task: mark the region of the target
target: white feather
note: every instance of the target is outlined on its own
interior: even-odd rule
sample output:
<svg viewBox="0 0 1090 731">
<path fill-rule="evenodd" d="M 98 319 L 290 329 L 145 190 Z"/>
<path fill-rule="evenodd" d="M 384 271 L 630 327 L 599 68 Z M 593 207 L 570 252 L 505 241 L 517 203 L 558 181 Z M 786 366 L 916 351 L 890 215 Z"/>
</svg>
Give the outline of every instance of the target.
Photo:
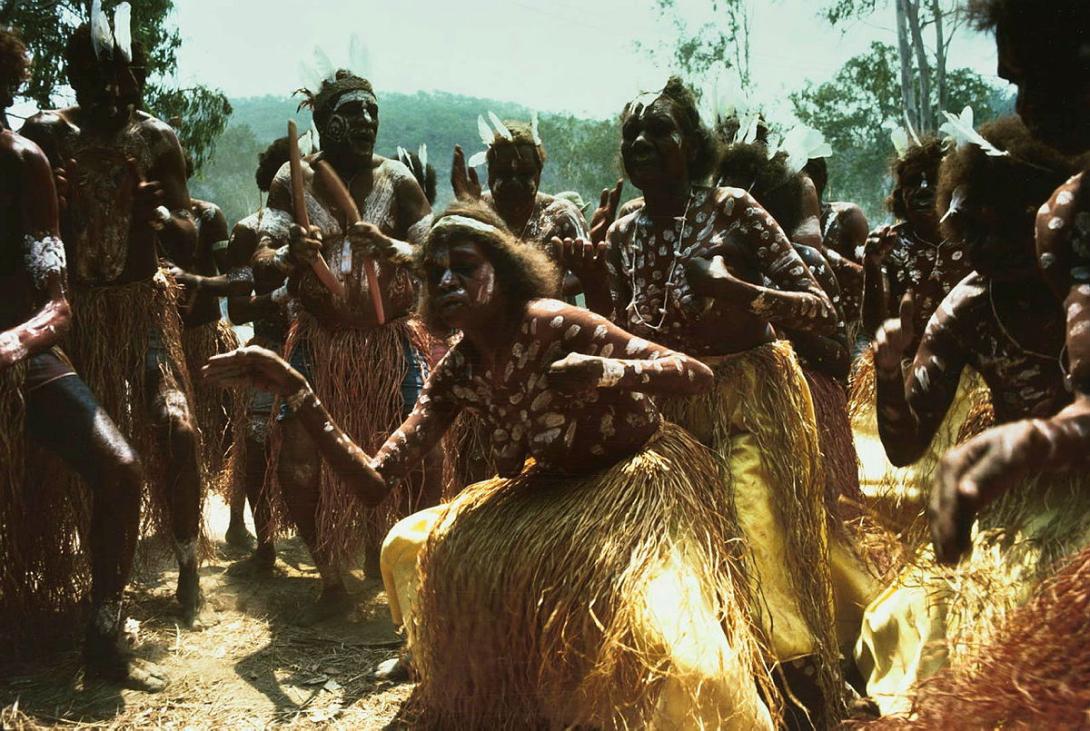
<svg viewBox="0 0 1090 731">
<path fill-rule="evenodd" d="M 490 120 L 497 133 L 507 141 L 513 141 L 513 135 L 500 118 L 491 111 L 488 111 L 489 120 Z"/>
<path fill-rule="evenodd" d="M 397 146 L 397 154 L 399 161 L 403 163 L 409 170 L 415 174 L 415 171 L 411 156 L 405 148 L 401 146 Z"/>
<path fill-rule="evenodd" d="M 313 145 L 313 151 L 317 151 L 321 149 L 320 138 L 319 133 L 313 121 L 312 120 L 311 125 L 309 132 L 309 135 Z"/>
<path fill-rule="evenodd" d="M 356 74 L 365 78 L 371 79 L 370 57 L 369 53 L 358 34 L 354 34 L 350 37 L 349 48 L 349 68 Z"/>
<path fill-rule="evenodd" d="M 780 151 L 786 153 L 787 157 L 785 165 L 792 174 L 799 173 L 811 159 L 824 158 L 832 155 L 832 149 L 820 131 L 804 125 L 800 125 L 788 132 L 780 146 Z"/>
<path fill-rule="evenodd" d="M 101 6 L 101 0 L 93 0 L 90 25 L 92 45 L 96 58 L 100 60 L 112 57 L 115 43 L 114 37 L 109 25 L 109 21 Z"/>
<path fill-rule="evenodd" d="M 987 155 L 996 157 L 1009 156 L 1008 152 L 999 149 L 977 132 L 974 126 L 974 115 L 971 106 L 966 106 L 959 117 L 947 112 L 942 112 L 947 120 L 940 128 L 940 133 L 947 135 L 948 139 L 952 140 L 959 149 L 967 145 L 975 145 L 981 148 Z"/>
<path fill-rule="evenodd" d="M 538 113 L 534 111 L 531 118 L 531 133 L 534 144 L 540 146 L 542 142 L 539 129 L 539 120 Z"/>
<path fill-rule="evenodd" d="M 910 142 L 908 134 L 902 127 L 895 127 L 891 132 L 891 140 L 899 159 L 903 159 L 910 148 Z"/>
<path fill-rule="evenodd" d="M 131 5 L 127 2 L 123 2 L 116 7 L 114 14 L 114 36 L 116 44 L 122 56 L 126 61 L 131 63 L 132 57 Z"/>
<path fill-rule="evenodd" d="M 967 195 L 965 185 L 960 185 L 953 191 L 948 209 L 940 221 L 945 222 L 951 216 L 962 210 Z"/>
<path fill-rule="evenodd" d="M 495 140 L 496 134 L 488 125 L 485 121 L 482 115 L 478 115 L 478 130 L 482 143 L 487 147 L 491 146 Z"/>
<path fill-rule="evenodd" d="M 305 157 L 313 153 L 316 149 L 315 141 L 312 137 L 309 129 L 308 131 L 298 137 L 298 143 L 300 154 L 301 156 Z"/>
<path fill-rule="evenodd" d="M 421 167 L 426 171 L 428 158 L 427 147 L 426 143 L 423 143 L 419 146 L 417 155 L 420 161 Z"/>
<path fill-rule="evenodd" d="M 322 48 L 315 46 L 313 52 L 316 69 L 320 77 L 324 80 L 331 80 L 335 77 L 336 69 L 328 55 Z"/>
<path fill-rule="evenodd" d="M 740 124 L 736 139 L 743 144 L 751 144 L 757 140 L 760 119 L 759 114 L 753 113 L 739 120 Z"/>
<path fill-rule="evenodd" d="M 480 151 L 469 158 L 468 163 L 468 167 L 478 167 L 487 163 L 487 151 Z"/>
<path fill-rule="evenodd" d="M 303 61 L 298 61 L 298 69 L 299 79 L 303 87 L 315 93 L 319 90 L 321 84 L 322 78 L 315 69 L 310 66 Z"/>
</svg>

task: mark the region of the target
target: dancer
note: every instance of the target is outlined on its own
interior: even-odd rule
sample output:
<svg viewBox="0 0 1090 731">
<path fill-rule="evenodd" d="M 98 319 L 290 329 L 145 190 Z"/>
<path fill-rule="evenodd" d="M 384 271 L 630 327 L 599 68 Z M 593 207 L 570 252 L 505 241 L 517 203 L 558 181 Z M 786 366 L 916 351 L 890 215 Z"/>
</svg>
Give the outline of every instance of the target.
<svg viewBox="0 0 1090 731">
<path fill-rule="evenodd" d="M 721 455 L 730 467 L 724 487 L 737 505 L 740 524 L 753 554 L 753 578 L 763 591 L 761 622 L 794 695 L 802 701 L 814 724 L 832 723 L 839 714 L 841 693 L 818 438 L 809 392 L 790 344 L 776 339 L 774 327 L 831 335 L 836 332 L 837 312 L 775 221 L 743 189 L 699 187 L 716 165 L 715 139 L 701 124 L 692 93 L 675 77 L 662 89 L 641 96 L 626 106 L 622 119 L 622 155 L 628 176 L 645 197 L 644 207 L 612 224 L 603 244 L 596 247 L 587 242 L 565 242 L 565 264 L 581 278 L 591 309 L 610 317 L 641 337 L 652 338 L 704 360 L 716 373 L 716 386 L 710 394 L 692 399 L 660 397 L 663 412 Z"/>
<path fill-rule="evenodd" d="M 370 82 L 341 69 L 307 97 L 323 149 L 302 162 L 307 213 L 313 226 L 308 230 L 293 224 L 288 240 L 271 237 L 278 255 L 254 259 L 255 279 L 289 275 L 289 286 L 277 298 L 296 297 L 299 306 L 284 350 L 290 361 L 312 377 L 317 393 L 354 438 L 373 450 L 410 410 L 427 374 L 430 342 L 421 324 L 410 316 L 416 293 L 410 269 L 414 247 L 428 233 L 432 210 L 415 179 L 403 164 L 373 154 L 378 127 L 378 103 Z M 417 507 L 436 503 L 441 493 L 441 455 L 409 479 L 408 485 L 377 510 L 368 510 L 352 498 L 352 487 L 321 459 L 304 427 L 286 407 L 279 416 L 279 435 L 274 435 L 276 475 L 294 524 L 310 550 L 322 577 L 322 592 L 317 602 L 299 615 L 300 624 L 310 624 L 342 614 L 352 606 L 340 571 L 363 548 L 365 573 L 377 578 L 380 541 L 395 520 Z M 335 202 L 328 187 L 318 186 L 314 172 L 320 161 L 330 165 L 347 187 L 362 220 L 350 222 L 344 202 Z M 271 184 L 268 208 L 290 213 L 297 224 L 300 211 L 294 209 L 290 166 L 284 166 Z M 379 321 L 365 271 L 376 249 L 395 252 L 376 264 L 385 321 Z M 313 263 L 322 255 L 347 291 L 345 297 L 334 296 L 314 272 Z"/>
<path fill-rule="evenodd" d="M 36 615 L 72 610 L 85 588 L 78 559 L 81 551 L 89 553 L 91 571 L 90 614 L 84 645 L 84 664 L 89 675 L 149 691 L 162 689 L 166 678 L 157 666 L 130 657 L 123 648 L 123 600 L 139 532 L 140 492 L 143 476 L 138 456 L 57 347 L 72 322 L 66 294 L 66 255 L 59 233 L 57 197 L 49 161 L 37 145 L 9 129 L 0 110 L 0 279 L 7 294 L 0 309 L 0 551 L 5 558 L 0 571 L 0 613 L 5 619 L 4 637 L 18 639 L 19 630 L 40 629 Z M 78 543 L 74 538 L 80 527 L 66 503 L 77 499 L 43 479 L 42 467 L 27 461 L 28 441 L 61 458 L 89 486 L 92 497 L 90 528 Z M 0 108 L 6 111 L 29 71 L 26 47 L 14 32 L 0 27 Z"/>
<path fill-rule="evenodd" d="M 301 375 L 269 352 L 251 349 L 213 359 L 206 371 L 219 383 L 242 379 L 284 395 L 327 459 L 349 476 L 359 499 L 376 505 L 440 440 L 461 409 L 473 409 L 489 421 L 501 477 L 470 487 L 450 503 L 406 518 L 391 531 L 383 550 L 384 575 L 394 619 L 404 621 L 419 679 L 409 713 L 424 726 L 479 728 L 548 726 L 770 728 L 772 717 L 757 687 L 767 676 L 746 620 L 744 584 L 737 583 L 737 531 L 729 498 L 716 487 L 716 467 L 706 450 L 680 429 L 663 422 L 647 394 L 700 392 L 711 386 L 711 371 L 696 360 L 625 333 L 602 318 L 550 298 L 559 275 L 541 251 L 513 238 L 497 215 L 480 205 L 455 204 L 437 220 L 420 253 L 426 288 L 422 315 L 444 328 L 458 328 L 465 336 L 435 369 L 411 414 L 372 459 L 339 428 Z M 776 692 L 764 682 L 764 699 L 776 703 Z"/>
<path fill-rule="evenodd" d="M 68 187 L 61 227 L 71 268 L 72 326 L 64 342 L 65 351 L 102 406 L 140 453 L 150 486 L 152 514 L 163 534 L 172 536 L 179 569 L 177 592 L 183 624 L 194 625 L 203 604 L 198 575 L 198 538 L 200 530 L 202 490 L 199 434 L 191 412 L 191 390 L 182 347 L 182 326 L 177 310 L 177 287 L 159 272 L 157 242 L 185 267 L 191 261 L 197 241 L 186 184 L 184 156 L 172 128 L 138 109 L 148 60 L 140 43 L 116 43 L 104 16 L 95 18 L 95 27 L 107 29 L 105 41 L 85 23 L 72 32 L 65 49 L 65 68 L 78 104 L 61 110 L 42 112 L 27 120 L 22 133 L 40 145 Z M 117 37 L 129 39 L 128 29 L 117 28 Z"/>
</svg>

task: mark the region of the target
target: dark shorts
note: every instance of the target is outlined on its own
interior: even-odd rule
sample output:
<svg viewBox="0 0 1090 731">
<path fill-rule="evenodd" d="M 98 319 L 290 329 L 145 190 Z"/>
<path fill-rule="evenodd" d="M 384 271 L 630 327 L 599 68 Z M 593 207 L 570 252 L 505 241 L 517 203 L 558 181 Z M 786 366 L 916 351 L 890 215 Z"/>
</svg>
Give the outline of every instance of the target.
<svg viewBox="0 0 1090 731">
<path fill-rule="evenodd" d="M 402 406 L 402 419 L 406 418 L 412 410 L 430 374 L 430 370 L 426 355 L 416 349 L 408 338 L 403 338 L 403 347 L 408 367 L 406 374 L 401 384 Z M 289 361 L 293 368 L 306 377 L 308 381 L 312 381 L 313 365 L 312 354 L 305 343 L 300 343 L 293 351 Z M 277 421 L 282 421 L 288 418 L 291 413 L 286 403 L 282 402 L 277 417 Z"/>
<path fill-rule="evenodd" d="M 76 376 L 75 370 L 62 351 L 58 348 L 53 348 L 47 351 L 29 357 L 27 361 L 27 371 L 24 382 L 24 392 L 29 393 L 61 378 Z"/>
</svg>

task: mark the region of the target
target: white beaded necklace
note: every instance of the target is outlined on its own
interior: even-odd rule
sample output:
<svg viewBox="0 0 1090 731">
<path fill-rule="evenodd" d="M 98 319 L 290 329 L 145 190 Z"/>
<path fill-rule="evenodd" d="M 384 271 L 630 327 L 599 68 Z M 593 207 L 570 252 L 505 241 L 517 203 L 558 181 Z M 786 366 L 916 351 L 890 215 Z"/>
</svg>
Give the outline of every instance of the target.
<svg viewBox="0 0 1090 731">
<path fill-rule="evenodd" d="M 678 270 L 679 256 L 683 242 L 688 215 L 695 193 L 691 190 L 686 202 L 682 217 L 675 219 L 675 243 L 673 251 L 673 257 L 668 276 L 665 284 L 659 322 L 654 325 L 644 319 L 636 304 L 637 290 L 637 269 L 635 239 L 639 226 L 633 226 L 633 233 L 628 242 L 628 246 L 632 253 L 632 264 L 630 272 L 630 287 L 632 294 L 631 299 L 626 309 L 634 318 L 636 323 L 656 332 L 660 331 L 664 324 L 668 313 L 669 299 L 675 285 L 675 277 Z"/>
</svg>

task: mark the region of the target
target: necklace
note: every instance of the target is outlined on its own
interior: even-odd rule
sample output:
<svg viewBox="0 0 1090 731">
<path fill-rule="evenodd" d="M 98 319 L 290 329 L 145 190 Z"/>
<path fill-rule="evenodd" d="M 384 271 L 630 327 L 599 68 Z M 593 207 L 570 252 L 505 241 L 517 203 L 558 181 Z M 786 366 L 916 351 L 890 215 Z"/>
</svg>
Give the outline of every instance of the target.
<svg viewBox="0 0 1090 731">
<path fill-rule="evenodd" d="M 680 252 L 681 252 L 688 215 L 694 196 L 694 191 L 690 192 L 681 218 L 675 218 L 675 241 L 672 260 L 664 289 L 659 322 L 653 325 L 642 316 L 636 303 L 637 293 L 637 250 L 634 244 L 638 228 L 634 226 L 632 237 L 628 240 L 628 245 L 632 258 L 630 272 L 630 289 L 632 293 L 631 299 L 626 309 L 634 319 L 636 323 L 656 332 L 661 331 L 667 316 L 670 297 L 675 285 L 674 279 L 678 270 Z"/>
<path fill-rule="evenodd" d="M 1068 374 L 1066 363 L 1067 343 L 1062 347 L 1058 355 L 1051 355 L 1038 352 L 1026 347 L 1007 330 L 998 312 L 993 295 L 993 280 L 988 281 L 988 296 L 992 314 L 1001 332 L 1010 343 L 1023 353 L 1049 362 L 1057 363 L 1062 374 L 1067 378 Z"/>
</svg>

